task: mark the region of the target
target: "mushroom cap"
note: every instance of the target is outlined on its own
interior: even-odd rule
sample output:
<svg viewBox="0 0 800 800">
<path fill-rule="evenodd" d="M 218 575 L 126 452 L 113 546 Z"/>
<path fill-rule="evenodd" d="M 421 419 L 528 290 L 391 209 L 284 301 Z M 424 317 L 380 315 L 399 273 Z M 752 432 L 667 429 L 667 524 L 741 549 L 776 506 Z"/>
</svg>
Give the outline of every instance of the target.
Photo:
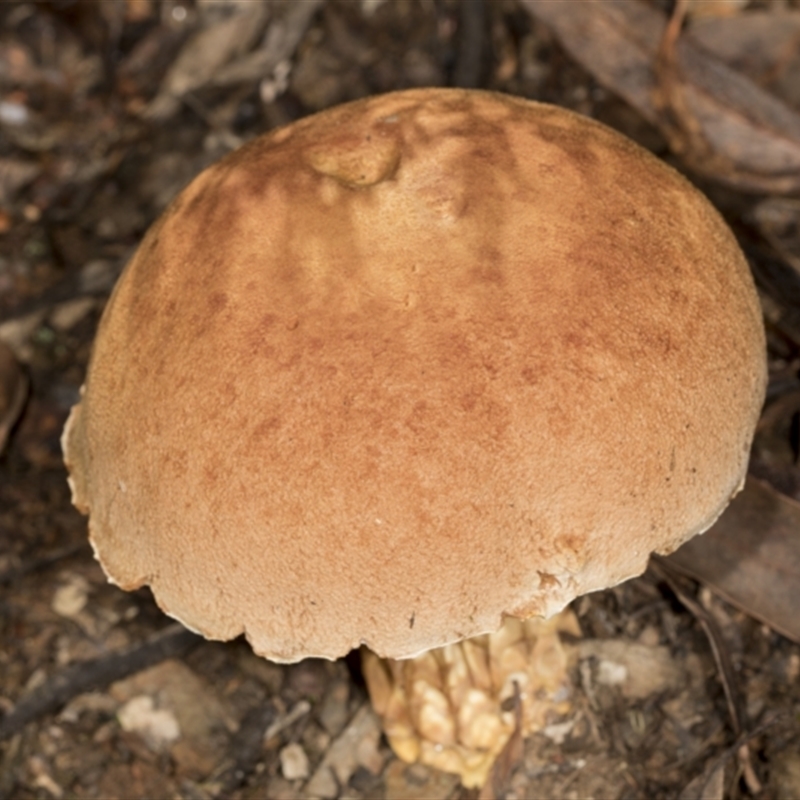
<svg viewBox="0 0 800 800">
<path fill-rule="evenodd" d="M 595 121 L 557 107 L 487 92 L 425 88 L 369 98 L 322 112 L 254 140 L 197 176 L 154 224 L 121 277 L 102 318 L 80 403 L 73 409 L 63 437 L 75 505 L 90 515 L 90 538 L 106 574 L 125 590 L 149 584 L 163 611 L 210 638 L 227 639 L 244 632 L 257 653 L 278 661 L 340 656 L 363 642 L 381 655 L 398 658 L 498 628 L 503 616 L 552 615 L 578 595 L 615 584 L 644 571 L 650 551 L 667 552 L 709 527 L 741 486 L 765 387 L 765 342 L 759 306 L 747 263 L 718 213 L 683 177 L 632 142 Z"/>
</svg>

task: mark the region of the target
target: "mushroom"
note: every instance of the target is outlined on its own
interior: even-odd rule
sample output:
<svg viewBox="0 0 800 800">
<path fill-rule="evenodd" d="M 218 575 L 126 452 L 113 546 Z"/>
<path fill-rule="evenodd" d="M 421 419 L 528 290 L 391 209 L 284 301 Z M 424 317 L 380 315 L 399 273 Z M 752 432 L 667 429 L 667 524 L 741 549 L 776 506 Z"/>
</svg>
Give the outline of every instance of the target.
<svg viewBox="0 0 800 800">
<path fill-rule="evenodd" d="M 422 88 L 374 97 L 337 107 L 266 134 L 207 169 L 182 192 L 149 231 L 113 292 L 100 324 L 81 401 L 70 413 L 63 440 L 75 505 L 87 514 L 94 551 L 111 581 L 128 590 L 149 584 L 161 609 L 212 640 L 245 634 L 257 654 L 279 662 L 339 657 L 361 644 L 392 660 L 422 656 L 419 668 L 368 661 L 367 675 L 394 742 L 407 758 L 442 748 L 421 746 L 428 728 L 459 738 L 447 720 L 419 731 L 419 720 L 437 716 L 414 692 L 436 647 L 435 671 L 479 675 L 478 656 L 509 640 L 516 649 L 499 687 L 486 678 L 483 699 L 526 677 L 515 665 L 541 635 L 552 650 L 558 628 L 574 628 L 568 617 L 546 623 L 577 596 L 617 584 L 644 571 L 650 552 L 667 553 L 710 526 L 741 487 L 765 387 L 765 342 L 759 306 L 747 263 L 721 217 L 687 180 L 626 138 L 598 123 L 558 107 L 494 93 Z M 460 749 L 449 765 L 462 760 L 467 782 L 483 781 L 488 767 Z M 466 715 L 490 728 L 479 701 Z M 480 756 L 500 749 L 475 735 Z M 477 696 L 463 687 L 446 698 Z M 453 644 L 483 636 L 455 652 Z"/>
</svg>

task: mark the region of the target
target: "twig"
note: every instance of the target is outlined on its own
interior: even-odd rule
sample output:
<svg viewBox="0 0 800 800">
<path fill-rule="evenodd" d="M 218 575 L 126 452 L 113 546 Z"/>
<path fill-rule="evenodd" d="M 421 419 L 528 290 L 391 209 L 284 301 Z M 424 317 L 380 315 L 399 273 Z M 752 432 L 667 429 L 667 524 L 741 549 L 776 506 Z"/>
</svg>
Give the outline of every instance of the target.
<svg viewBox="0 0 800 800">
<path fill-rule="evenodd" d="M 735 750 L 746 784 L 753 795 L 759 794 L 762 787 L 753 767 L 747 742 L 756 734 L 746 734 L 744 725 L 745 717 L 744 708 L 727 647 L 716 623 L 708 611 L 686 592 L 681 585 L 682 576 L 674 566 L 659 556 L 653 554 L 650 567 L 666 581 L 681 603 L 693 614 L 700 624 L 709 642 L 716 663 L 726 699 L 733 729 L 739 743 Z"/>
<path fill-rule="evenodd" d="M 713 165 L 718 174 L 736 175 L 740 168 L 726 155 L 709 141 L 702 124 L 690 106 L 686 92 L 686 81 L 679 66 L 677 48 L 683 24 L 689 9 L 690 0 L 676 0 L 673 12 L 665 28 L 659 44 L 654 67 L 656 82 L 652 98 L 654 107 L 661 113 L 662 126 L 672 149 L 686 160 L 689 165 L 696 169 L 698 164 Z"/>
<path fill-rule="evenodd" d="M 677 61 L 676 46 L 689 5 L 688 0 L 677 0 L 673 13 L 665 27 L 658 49 L 655 64 L 655 72 L 657 84 L 653 99 L 655 105 L 664 115 L 664 121 L 672 126 L 674 142 L 681 145 L 683 154 L 694 145 L 700 144 L 707 149 L 700 125 L 689 109 L 683 89 L 681 76 Z"/>
<path fill-rule="evenodd" d="M 716 771 L 735 755 L 741 760 L 741 754 L 743 750 L 747 750 L 749 759 L 749 745 L 750 741 L 763 733 L 768 729 L 785 718 L 783 714 L 777 712 L 752 730 L 741 734 L 731 746 L 721 753 L 706 771 L 707 778 L 703 785 L 697 787 L 697 796 L 701 796 L 707 782 Z M 752 774 L 749 779 L 747 771 L 745 771 L 745 780 L 752 795 L 757 795 L 761 790 L 761 785 L 750 766 Z M 750 779 L 755 779 L 755 784 L 751 785 Z"/>
<path fill-rule="evenodd" d="M 734 670 L 729 656 L 727 647 L 716 623 L 706 609 L 686 592 L 680 582 L 684 576 L 660 556 L 652 555 L 651 567 L 670 587 L 679 600 L 700 624 L 709 642 L 718 669 L 718 673 L 724 690 L 733 729 L 736 736 L 742 735 L 743 727 L 743 706 L 739 692 Z"/>
<path fill-rule="evenodd" d="M 68 666 L 18 702 L 12 711 L 0 721 L 0 742 L 21 731 L 24 726 L 40 717 L 58 710 L 74 697 L 86 692 L 103 689 L 110 684 L 149 667 L 169 658 L 184 654 L 201 642 L 202 638 L 179 625 L 171 625 L 143 643 L 121 653 L 114 653 L 91 660 L 77 662 Z"/>
<path fill-rule="evenodd" d="M 203 786 L 215 797 L 226 797 L 244 784 L 247 778 L 255 769 L 262 758 L 265 732 L 274 722 L 279 712 L 273 703 L 267 703 L 262 706 L 257 706 L 247 712 L 229 746 L 230 757 L 226 759 L 213 777 Z"/>
</svg>

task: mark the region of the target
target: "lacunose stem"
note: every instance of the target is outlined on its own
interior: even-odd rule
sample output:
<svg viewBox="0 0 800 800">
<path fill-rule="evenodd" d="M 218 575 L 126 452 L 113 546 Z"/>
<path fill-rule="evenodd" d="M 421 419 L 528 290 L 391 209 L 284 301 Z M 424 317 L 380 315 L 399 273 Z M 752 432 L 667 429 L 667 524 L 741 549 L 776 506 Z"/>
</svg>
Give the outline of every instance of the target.
<svg viewBox="0 0 800 800">
<path fill-rule="evenodd" d="M 567 610 L 547 620 L 533 618 L 525 621 L 508 617 L 498 631 L 429 651 L 415 658 L 401 661 L 382 659 L 365 648 L 362 653 L 363 671 L 375 710 L 382 719 L 387 738 L 398 757 L 407 762 L 418 761 L 441 770 L 459 774 L 465 787 L 483 786 L 497 757 L 513 734 L 516 726 L 514 708 L 515 682 L 520 691 L 522 736 L 527 736 L 542 728 L 555 717 L 567 713 L 570 707 L 569 655 L 558 634 L 563 633 L 580 636 L 580 629 L 573 613 Z"/>
</svg>

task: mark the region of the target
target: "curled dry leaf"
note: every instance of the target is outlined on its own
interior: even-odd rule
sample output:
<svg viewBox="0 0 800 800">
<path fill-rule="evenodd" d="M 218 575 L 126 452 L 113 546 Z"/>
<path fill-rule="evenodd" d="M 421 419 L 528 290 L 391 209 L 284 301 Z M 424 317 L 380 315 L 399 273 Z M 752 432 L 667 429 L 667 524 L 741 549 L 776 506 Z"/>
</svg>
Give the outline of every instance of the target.
<svg viewBox="0 0 800 800">
<path fill-rule="evenodd" d="M 0 454 L 4 450 L 10 431 L 21 413 L 28 391 L 28 379 L 18 364 L 12 352 L 4 343 L 0 341 Z"/>
<path fill-rule="evenodd" d="M 797 591 L 800 580 L 800 504 L 782 495 L 763 482 L 749 477 L 744 489 L 733 501 L 714 526 L 702 536 L 696 537 L 666 559 L 682 571 L 703 582 L 731 603 L 795 642 L 800 642 L 800 596 Z"/>
<path fill-rule="evenodd" d="M 672 147 L 693 170 L 743 190 L 789 194 L 800 189 L 800 115 L 694 43 L 686 33 L 675 42 L 675 82 L 665 101 L 662 91 L 659 109 L 659 83 L 656 65 L 666 21 L 663 15 L 645 4 L 614 0 L 587 0 L 576 15 L 571 4 L 552 0 L 521 0 L 527 10 L 555 33 L 565 49 L 602 84 L 623 98 L 653 124 L 659 127 Z M 679 108 L 673 102 L 680 97 Z"/>
<path fill-rule="evenodd" d="M 772 7 L 768 9 L 748 10 L 747 14 L 739 14 L 723 18 L 705 18 L 693 20 L 690 29 L 692 38 L 707 51 L 723 61 L 729 66 L 745 74 L 762 87 L 796 108 L 800 107 L 800 9 Z"/>
</svg>

